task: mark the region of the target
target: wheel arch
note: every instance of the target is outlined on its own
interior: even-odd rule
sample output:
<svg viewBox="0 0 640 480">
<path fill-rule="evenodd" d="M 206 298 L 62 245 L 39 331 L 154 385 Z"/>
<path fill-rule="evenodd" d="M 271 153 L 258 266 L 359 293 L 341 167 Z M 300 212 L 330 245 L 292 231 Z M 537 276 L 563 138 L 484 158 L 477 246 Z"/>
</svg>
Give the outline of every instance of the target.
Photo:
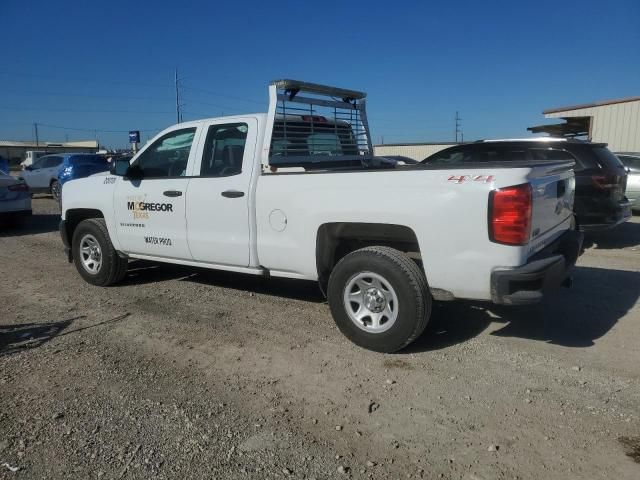
<svg viewBox="0 0 640 480">
<path fill-rule="evenodd" d="M 61 232 L 63 240 L 70 247 L 76 227 L 84 220 L 95 218 L 105 218 L 103 213 L 100 209 L 80 208 L 76 208 L 74 209 L 68 209 L 65 213 L 65 219 L 60 228 L 65 230 Z M 69 261 L 72 261 L 72 256 L 71 249 L 69 249 Z"/>
<path fill-rule="evenodd" d="M 322 224 L 318 229 L 316 239 L 316 265 L 320 287 L 324 293 L 327 287 L 330 273 L 339 260 L 349 253 L 368 246 L 388 246 L 409 254 L 418 261 L 420 268 L 424 271 L 420 258 L 420 249 L 416 234 L 411 228 L 403 225 L 391 224 L 349 222 L 333 222 Z"/>
</svg>

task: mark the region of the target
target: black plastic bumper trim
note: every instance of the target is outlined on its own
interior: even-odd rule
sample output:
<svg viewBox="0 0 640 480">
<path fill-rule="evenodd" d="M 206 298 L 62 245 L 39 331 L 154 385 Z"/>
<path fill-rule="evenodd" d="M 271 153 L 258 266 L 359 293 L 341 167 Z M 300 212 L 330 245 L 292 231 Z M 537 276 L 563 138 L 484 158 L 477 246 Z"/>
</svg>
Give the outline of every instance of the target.
<svg viewBox="0 0 640 480">
<path fill-rule="evenodd" d="M 497 304 L 514 305 L 529 304 L 541 301 L 545 293 L 562 285 L 569 276 L 570 272 L 582 250 L 583 233 L 570 229 L 540 252 L 531 257 L 528 263 L 522 266 L 511 269 L 494 271 L 491 277 L 491 291 L 492 301 Z"/>
</svg>

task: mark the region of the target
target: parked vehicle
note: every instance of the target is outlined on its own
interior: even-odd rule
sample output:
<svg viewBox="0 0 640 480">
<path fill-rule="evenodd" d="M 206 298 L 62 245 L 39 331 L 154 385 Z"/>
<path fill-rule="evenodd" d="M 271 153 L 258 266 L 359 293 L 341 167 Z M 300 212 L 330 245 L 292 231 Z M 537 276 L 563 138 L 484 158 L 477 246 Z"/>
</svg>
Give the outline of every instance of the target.
<svg viewBox="0 0 640 480">
<path fill-rule="evenodd" d="M 627 173 L 619 159 L 603 144 L 563 138 L 542 137 L 542 138 L 487 140 L 459 145 L 445 149 L 426 158 L 423 163 L 433 166 L 444 166 L 482 164 L 500 159 L 505 162 L 525 160 L 569 160 L 575 163 L 575 211 L 577 227 L 583 231 L 606 230 L 626 221 L 631 217 L 631 204 L 625 196 Z"/>
<path fill-rule="evenodd" d="M 60 153 L 62 154 L 48 155 L 40 158 L 31 166 L 21 172 L 21 176 L 29 186 L 34 193 L 50 193 L 56 200 L 60 199 L 63 184 L 70 180 L 81 178 L 100 172 L 105 172 L 109 170 L 109 162 L 101 155 L 81 153 Z"/>
<path fill-rule="evenodd" d="M 125 277 L 128 259 L 135 258 L 266 276 L 317 280 L 328 298 L 332 314 L 340 330 L 356 344 L 376 351 L 395 352 L 412 342 L 424 329 L 430 316 L 432 300 L 475 299 L 504 304 L 522 304 L 540 301 L 546 291 L 564 284 L 581 249 L 582 234 L 572 229 L 574 184 L 571 160 L 527 160 L 508 162 L 500 158 L 480 165 L 455 164 L 450 166 L 410 165 L 375 159 L 365 114 L 365 93 L 291 80 L 271 82 L 269 112 L 185 122 L 162 131 L 129 161 L 115 161 L 109 175 L 88 177 L 65 185 L 60 232 L 69 259 L 88 283 L 101 286 L 113 284 Z"/>
<path fill-rule="evenodd" d="M 26 154 L 25 158 L 21 163 L 22 169 L 24 169 L 29 166 L 33 165 L 37 159 L 47 154 L 45 151 L 27 151 Z"/>
<path fill-rule="evenodd" d="M 58 199 L 60 195 L 60 185 L 58 179 L 58 175 L 59 169 L 64 159 L 62 154 L 56 154 L 54 155 L 46 155 L 39 158 L 31 165 L 26 167 L 20 174 L 20 178 L 24 180 L 28 185 L 32 193 L 50 193 L 54 198 Z"/>
<path fill-rule="evenodd" d="M 107 158 L 103 155 L 91 154 L 65 154 L 64 158 L 57 177 L 61 188 L 67 182 L 71 180 L 87 177 L 97 173 L 109 171 L 110 164 Z"/>
<path fill-rule="evenodd" d="M 628 174 L 626 192 L 626 196 L 632 203 L 631 207 L 634 212 L 640 213 L 640 152 L 621 152 L 616 154 L 628 170 Z"/>
<path fill-rule="evenodd" d="M 7 174 L 0 173 L 0 220 L 3 224 L 9 221 L 13 221 L 32 214 L 31 203 L 31 194 L 27 185 L 23 182 Z"/>
</svg>

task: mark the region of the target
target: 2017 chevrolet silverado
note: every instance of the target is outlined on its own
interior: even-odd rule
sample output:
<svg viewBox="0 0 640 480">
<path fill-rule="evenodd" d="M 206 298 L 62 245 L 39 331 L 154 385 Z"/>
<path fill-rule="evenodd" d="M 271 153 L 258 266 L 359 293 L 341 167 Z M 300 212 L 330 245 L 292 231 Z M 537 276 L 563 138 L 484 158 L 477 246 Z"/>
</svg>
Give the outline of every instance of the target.
<svg viewBox="0 0 640 480">
<path fill-rule="evenodd" d="M 393 352 L 405 347 L 423 332 L 430 315 L 432 300 L 474 299 L 506 304 L 538 302 L 546 290 L 564 283 L 581 249 L 582 235 L 572 228 L 574 185 L 571 161 L 500 161 L 448 166 L 413 165 L 373 156 L 363 92 L 283 79 L 270 84 L 269 112 L 186 122 L 171 127 L 158 134 L 129 161 L 114 162 L 110 174 L 69 181 L 63 190 L 60 232 L 69 258 L 86 281 L 100 287 L 116 283 L 126 275 L 128 258 L 143 259 L 264 276 L 317 280 L 327 296 L 332 314 L 340 330 L 356 344 L 376 351 Z"/>
</svg>

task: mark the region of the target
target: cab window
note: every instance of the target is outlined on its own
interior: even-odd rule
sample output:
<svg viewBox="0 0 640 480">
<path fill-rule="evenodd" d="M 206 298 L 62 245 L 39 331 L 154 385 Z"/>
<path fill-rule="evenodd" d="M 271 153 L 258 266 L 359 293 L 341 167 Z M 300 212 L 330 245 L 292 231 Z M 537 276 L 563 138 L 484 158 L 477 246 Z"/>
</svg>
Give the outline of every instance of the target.
<svg viewBox="0 0 640 480">
<path fill-rule="evenodd" d="M 200 177 L 221 177 L 237 175 L 242 172 L 242 164 L 248 128 L 247 123 L 236 123 L 232 124 L 214 125 L 209 127 L 205 143 L 200 172 Z"/>
<path fill-rule="evenodd" d="M 143 178 L 161 178 L 185 176 L 190 152 L 195 134 L 197 128 L 187 128 L 170 132 L 158 139 L 139 156 L 134 164 L 140 168 Z"/>
</svg>

